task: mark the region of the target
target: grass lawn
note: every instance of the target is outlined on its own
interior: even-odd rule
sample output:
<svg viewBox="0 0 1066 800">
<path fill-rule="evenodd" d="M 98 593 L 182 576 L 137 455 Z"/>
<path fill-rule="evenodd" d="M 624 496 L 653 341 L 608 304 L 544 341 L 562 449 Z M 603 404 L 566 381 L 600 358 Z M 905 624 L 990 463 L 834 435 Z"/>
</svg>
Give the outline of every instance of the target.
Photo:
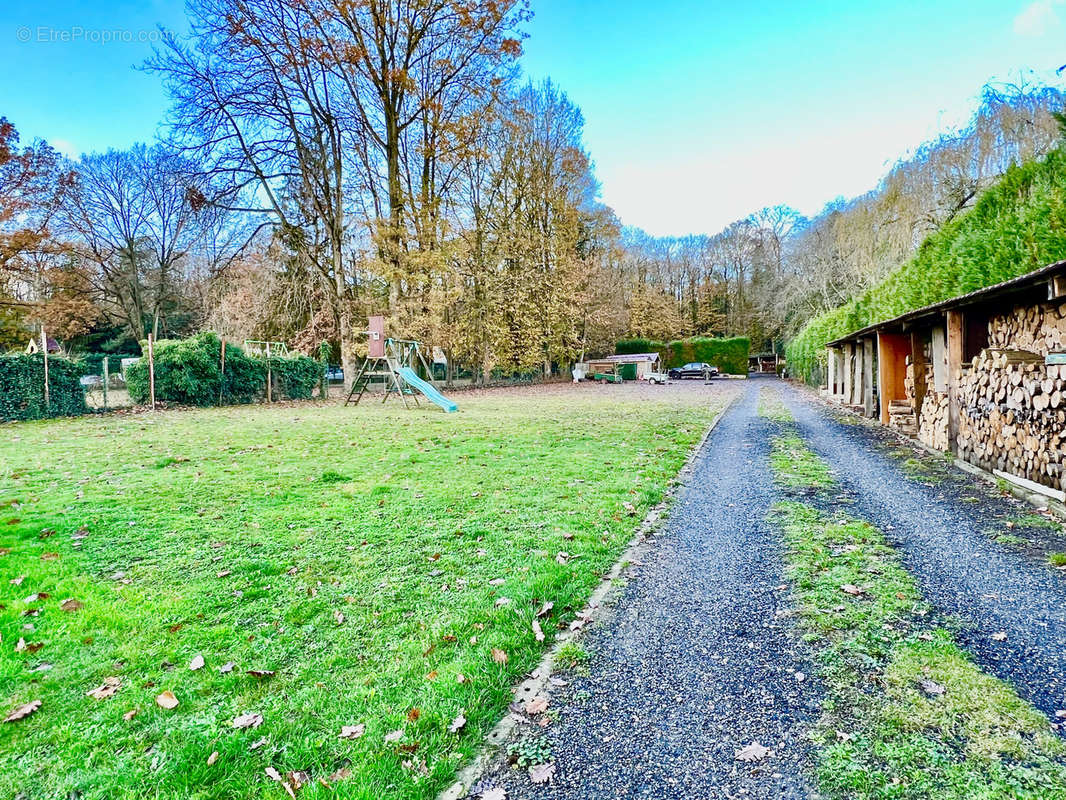
<svg viewBox="0 0 1066 800">
<path fill-rule="evenodd" d="M 657 502 L 733 387 L 558 387 L 458 396 L 460 414 L 379 405 L 251 407 L 25 423 L 0 427 L 0 712 L 39 700 L 41 707 L 21 720 L 0 724 L 0 796 L 32 798 L 240 798 L 286 796 L 273 771 L 304 797 L 427 798 L 445 786 L 506 708 L 513 683 L 536 664 L 557 626 L 565 626 L 627 543 L 645 509 Z M 539 619 L 547 639 L 538 643 L 531 624 L 546 602 L 555 605 Z M 155 699 L 171 692 L 178 704 L 167 710 Z"/>
</svg>

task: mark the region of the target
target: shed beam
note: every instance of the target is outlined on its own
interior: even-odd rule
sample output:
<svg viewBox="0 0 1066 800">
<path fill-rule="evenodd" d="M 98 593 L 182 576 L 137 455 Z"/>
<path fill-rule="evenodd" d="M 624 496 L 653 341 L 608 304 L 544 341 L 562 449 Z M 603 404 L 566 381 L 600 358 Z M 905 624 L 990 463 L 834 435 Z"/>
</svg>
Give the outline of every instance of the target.
<svg viewBox="0 0 1066 800">
<path fill-rule="evenodd" d="M 949 403 L 949 421 L 948 444 L 950 451 L 957 454 L 958 449 L 957 444 L 960 416 L 960 391 L 961 373 L 964 351 L 965 319 L 962 311 L 948 310 L 946 316 L 947 376 Z"/>
<path fill-rule="evenodd" d="M 865 417 L 873 417 L 875 413 L 874 402 L 874 350 L 875 340 L 872 338 L 865 338 L 862 347 L 863 351 L 864 371 L 863 400 Z"/>
</svg>

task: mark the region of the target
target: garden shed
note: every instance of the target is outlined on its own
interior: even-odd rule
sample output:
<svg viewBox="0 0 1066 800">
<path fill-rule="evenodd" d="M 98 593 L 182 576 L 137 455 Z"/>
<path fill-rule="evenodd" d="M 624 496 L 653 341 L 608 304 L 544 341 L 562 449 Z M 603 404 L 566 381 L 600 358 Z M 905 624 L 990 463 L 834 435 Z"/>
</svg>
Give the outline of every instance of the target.
<svg viewBox="0 0 1066 800">
<path fill-rule="evenodd" d="M 1066 261 L 863 328 L 828 344 L 828 397 L 941 451 L 948 452 L 1007 479 L 1059 498 L 1065 499 L 1066 422 Z"/>
<path fill-rule="evenodd" d="M 660 371 L 660 353 L 639 353 L 637 354 L 625 354 L 609 356 L 597 359 L 591 359 L 588 364 L 588 374 L 598 373 L 615 374 L 626 380 L 644 380 L 649 373 Z"/>
</svg>

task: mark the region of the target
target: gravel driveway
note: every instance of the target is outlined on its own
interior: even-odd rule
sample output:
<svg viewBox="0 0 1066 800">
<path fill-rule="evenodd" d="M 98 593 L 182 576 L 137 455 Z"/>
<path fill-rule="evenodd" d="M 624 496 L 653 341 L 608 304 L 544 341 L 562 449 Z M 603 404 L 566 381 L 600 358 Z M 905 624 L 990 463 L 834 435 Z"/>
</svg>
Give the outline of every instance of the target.
<svg viewBox="0 0 1066 800">
<path fill-rule="evenodd" d="M 1066 575 L 1027 553 L 996 542 L 987 530 L 1003 520 L 1032 510 L 1011 498 L 1007 498 L 974 477 L 951 469 L 946 478 L 930 486 L 905 472 L 899 460 L 886 455 L 885 443 L 895 437 L 866 425 L 842 424 L 836 413 L 791 387 L 781 384 L 781 392 L 809 446 L 828 461 L 844 490 L 841 498 L 855 504 L 846 512 L 869 520 L 883 530 L 890 541 L 900 549 L 905 567 L 915 576 L 927 600 L 958 622 L 958 639 L 987 671 L 1013 684 L 1023 697 L 1050 716 L 1066 706 Z"/>
<path fill-rule="evenodd" d="M 509 798 L 667 798 L 681 800 L 740 797 L 785 799 L 815 797 L 805 778 L 809 745 L 804 736 L 818 714 L 819 689 L 808 676 L 813 672 L 795 636 L 789 593 L 785 590 L 780 533 L 765 521 L 776 494 L 768 463 L 767 423 L 756 414 L 760 381 L 749 381 L 740 400 L 724 416 L 693 463 L 691 474 L 655 543 L 623 593 L 616 612 L 587 638 L 588 674 L 553 694 L 552 703 L 562 716 L 548 731 L 557 771 L 553 784 L 533 787 L 522 772 L 498 766 L 486 779 L 507 787 Z M 735 753 L 753 741 L 772 749 L 774 754 L 755 764 L 738 761 Z"/>
</svg>

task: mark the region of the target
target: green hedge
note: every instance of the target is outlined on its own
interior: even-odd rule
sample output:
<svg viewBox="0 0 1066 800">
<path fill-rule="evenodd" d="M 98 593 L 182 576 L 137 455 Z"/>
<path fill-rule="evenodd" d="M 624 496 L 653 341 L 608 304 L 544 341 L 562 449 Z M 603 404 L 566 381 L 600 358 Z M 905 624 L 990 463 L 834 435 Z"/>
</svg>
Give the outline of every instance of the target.
<svg viewBox="0 0 1066 800">
<path fill-rule="evenodd" d="M 924 240 L 916 255 L 875 287 L 845 305 L 812 318 L 786 348 L 791 374 L 809 381 L 815 380 L 824 368 L 826 343 L 863 327 L 895 316 L 1018 276 L 1066 257 L 1066 151 L 1054 150 L 1045 159 L 1011 167 L 996 184 L 983 192 L 972 209 Z"/>
<path fill-rule="evenodd" d="M 0 421 L 40 419 L 49 417 L 79 415 L 88 411 L 85 401 L 84 390 L 80 383 L 83 366 L 79 361 L 53 356 L 48 360 L 50 404 L 46 407 L 44 400 L 44 359 L 42 355 L 18 355 L 0 355 Z"/>
<path fill-rule="evenodd" d="M 241 348 L 231 344 L 226 345 L 225 375 L 221 372 L 220 355 L 221 341 L 215 333 L 206 332 L 182 341 L 161 340 L 154 345 L 156 400 L 198 406 L 218 405 L 220 396 L 223 404 L 254 402 L 265 394 L 267 359 L 247 356 Z M 274 399 L 305 399 L 311 397 L 315 386 L 319 383 L 324 365 L 302 355 L 289 357 L 271 357 L 270 364 L 275 386 Z M 126 369 L 127 388 L 134 403 L 147 403 L 150 399 L 150 390 L 147 357 Z"/>
<path fill-rule="evenodd" d="M 660 354 L 666 368 L 678 367 L 691 362 L 704 362 L 716 366 L 725 374 L 746 375 L 749 369 L 750 339 L 743 337 L 737 337 L 725 339 L 702 337 L 693 337 L 666 343 L 642 338 L 623 340 L 616 343 L 616 354 L 628 354 L 656 352 Z"/>
</svg>

